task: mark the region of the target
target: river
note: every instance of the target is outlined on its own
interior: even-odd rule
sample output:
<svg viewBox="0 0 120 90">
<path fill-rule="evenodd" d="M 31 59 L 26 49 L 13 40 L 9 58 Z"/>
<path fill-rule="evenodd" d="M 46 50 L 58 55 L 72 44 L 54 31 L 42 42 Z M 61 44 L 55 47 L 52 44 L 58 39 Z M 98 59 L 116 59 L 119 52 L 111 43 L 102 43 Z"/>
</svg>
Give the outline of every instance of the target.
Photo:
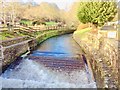
<svg viewBox="0 0 120 90">
<path fill-rule="evenodd" d="M 23 59 L 14 63 L 1 75 L 2 85 L 3 88 L 95 88 L 96 86 L 96 84 L 92 78 L 91 73 L 88 69 L 86 63 L 85 66 L 86 67 L 85 69 L 77 70 L 70 71 L 69 73 L 65 72 L 52 70 L 37 62 L 33 60 L 29 60 L 28 56 L 35 56 L 40 57 L 38 56 L 49 57 L 61 58 L 70 57 L 79 57 L 79 54 L 82 54 L 82 51 L 79 46 L 72 38 L 72 34 L 67 34 L 65 35 L 64 35 L 53 37 L 47 40 L 42 43 L 33 51 L 28 55 L 22 55 Z"/>
</svg>

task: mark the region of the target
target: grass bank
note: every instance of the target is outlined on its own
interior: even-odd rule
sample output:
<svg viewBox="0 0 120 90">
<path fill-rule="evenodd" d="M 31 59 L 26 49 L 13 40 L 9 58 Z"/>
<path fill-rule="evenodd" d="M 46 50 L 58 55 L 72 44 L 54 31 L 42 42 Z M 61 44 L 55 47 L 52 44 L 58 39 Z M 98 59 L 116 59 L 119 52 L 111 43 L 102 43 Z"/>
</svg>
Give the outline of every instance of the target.
<svg viewBox="0 0 120 90">
<path fill-rule="evenodd" d="M 75 39 L 79 39 L 77 40 L 78 42 L 80 38 L 81 40 L 85 40 L 87 36 L 87 34 L 89 31 L 90 33 L 92 28 L 86 28 L 84 29 L 78 30 L 74 32 L 73 37 Z"/>
</svg>

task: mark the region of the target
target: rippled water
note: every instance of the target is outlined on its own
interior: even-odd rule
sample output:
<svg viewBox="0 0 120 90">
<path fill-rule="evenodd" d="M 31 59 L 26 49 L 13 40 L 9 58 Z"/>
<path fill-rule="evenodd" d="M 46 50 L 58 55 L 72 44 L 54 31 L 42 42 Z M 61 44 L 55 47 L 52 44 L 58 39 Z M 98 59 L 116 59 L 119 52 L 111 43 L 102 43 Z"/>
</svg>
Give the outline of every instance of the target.
<svg viewBox="0 0 120 90">
<path fill-rule="evenodd" d="M 68 73 L 69 72 L 61 71 L 55 71 L 50 69 L 46 67 L 42 64 L 35 62 L 37 61 L 31 60 L 30 60 L 26 57 L 19 62 L 19 63 L 20 64 L 15 66 L 14 64 L 12 65 L 3 73 L 1 78 L 0 78 L 2 81 L 2 86 L 5 88 L 94 88 L 96 87 L 96 83 L 92 80 L 91 75 L 88 69 L 87 68 L 79 70 L 75 70 Z M 81 50 L 74 40 L 72 39 L 72 35 L 70 34 L 66 35 L 64 35 L 56 37 L 51 38 L 42 43 L 37 49 L 30 54 L 30 56 L 50 56 L 58 58 L 71 57 L 78 55 L 81 53 L 82 53 Z M 18 62 L 16 63 L 18 64 Z"/>
<path fill-rule="evenodd" d="M 66 34 L 68 35 L 57 36 L 59 37 L 54 37 L 50 39 L 47 40 L 40 45 L 34 53 L 34 55 L 36 51 L 47 52 L 49 53 L 49 52 L 54 55 L 55 53 L 59 53 L 57 54 L 60 55 L 60 53 L 64 55 L 65 57 L 66 55 L 69 56 L 67 55 L 72 56 L 79 54 L 80 54 L 81 50 L 79 46 L 72 38 L 72 34 Z"/>
</svg>

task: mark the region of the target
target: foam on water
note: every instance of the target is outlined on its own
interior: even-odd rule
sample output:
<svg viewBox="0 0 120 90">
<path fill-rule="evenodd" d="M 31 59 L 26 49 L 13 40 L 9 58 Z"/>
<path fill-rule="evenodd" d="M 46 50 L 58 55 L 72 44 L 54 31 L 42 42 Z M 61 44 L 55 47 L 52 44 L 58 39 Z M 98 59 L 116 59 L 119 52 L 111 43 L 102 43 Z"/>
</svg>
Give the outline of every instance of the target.
<svg viewBox="0 0 120 90">
<path fill-rule="evenodd" d="M 95 88 L 96 86 L 94 82 L 94 81 L 91 80 L 90 83 L 87 77 L 86 71 L 82 70 L 75 71 L 71 71 L 71 73 L 61 72 L 54 71 L 47 68 L 42 65 L 38 64 L 37 62 L 25 59 L 14 69 L 9 69 L 5 71 L 6 72 L 2 74 L 2 87 L 11 88 L 24 88 L 26 87 L 31 88 L 29 87 L 34 88 L 51 88 L 49 87 L 54 88 L 83 88 L 81 87 L 86 88 Z"/>
</svg>

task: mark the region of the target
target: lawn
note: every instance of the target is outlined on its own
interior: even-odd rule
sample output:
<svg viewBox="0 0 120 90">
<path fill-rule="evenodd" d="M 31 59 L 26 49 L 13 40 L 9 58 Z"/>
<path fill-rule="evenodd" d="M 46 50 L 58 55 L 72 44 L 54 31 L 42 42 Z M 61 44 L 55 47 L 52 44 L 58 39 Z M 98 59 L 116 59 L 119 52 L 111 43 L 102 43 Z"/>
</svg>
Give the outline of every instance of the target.
<svg viewBox="0 0 120 90">
<path fill-rule="evenodd" d="M 3 32 L 1 33 L 0 34 L 1 37 L 0 40 L 6 40 L 12 38 L 14 38 L 14 36 L 8 33 Z"/>
<path fill-rule="evenodd" d="M 0 40 L 7 40 L 13 38 L 25 36 L 23 33 L 17 32 L 13 32 L 3 31 L 5 32 L 1 32 L 0 35 Z"/>
<path fill-rule="evenodd" d="M 79 30 L 78 30 L 74 32 L 74 35 L 82 39 L 86 37 L 87 34 L 86 33 L 91 31 L 92 28 L 87 28 Z"/>
<path fill-rule="evenodd" d="M 58 24 L 55 22 L 45 22 L 45 24 L 49 26 Z"/>
<path fill-rule="evenodd" d="M 32 21 L 28 20 L 21 20 L 20 22 L 21 24 L 29 26 L 30 25 L 31 26 L 32 25 Z"/>
</svg>

